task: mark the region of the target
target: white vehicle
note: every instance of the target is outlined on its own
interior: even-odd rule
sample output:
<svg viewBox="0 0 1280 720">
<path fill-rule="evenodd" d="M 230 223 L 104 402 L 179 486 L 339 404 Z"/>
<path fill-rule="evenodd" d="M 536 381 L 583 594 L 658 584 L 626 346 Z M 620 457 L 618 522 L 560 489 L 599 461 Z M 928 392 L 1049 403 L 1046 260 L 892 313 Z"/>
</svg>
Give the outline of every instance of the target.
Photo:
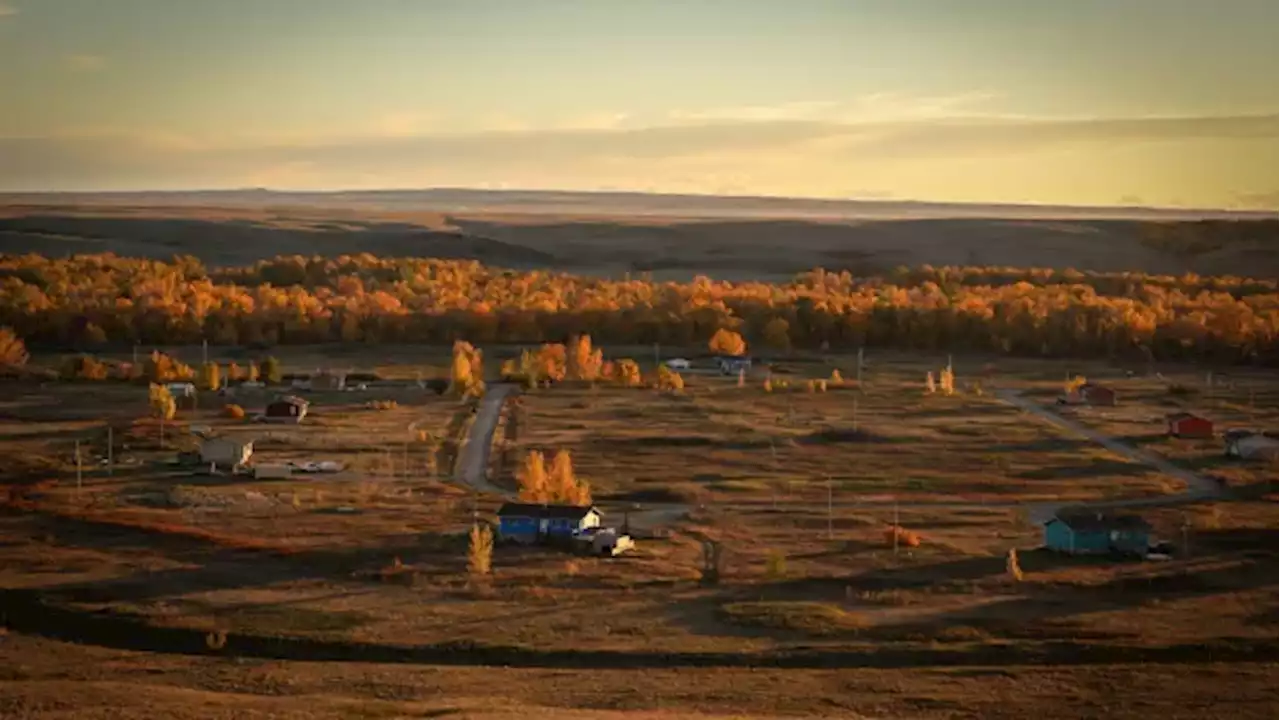
<svg viewBox="0 0 1280 720">
<path fill-rule="evenodd" d="M 667 360 L 664 364 L 670 369 L 678 371 L 683 370 L 689 370 L 691 367 L 691 363 L 689 360 L 682 358 L 675 358 Z"/>
</svg>

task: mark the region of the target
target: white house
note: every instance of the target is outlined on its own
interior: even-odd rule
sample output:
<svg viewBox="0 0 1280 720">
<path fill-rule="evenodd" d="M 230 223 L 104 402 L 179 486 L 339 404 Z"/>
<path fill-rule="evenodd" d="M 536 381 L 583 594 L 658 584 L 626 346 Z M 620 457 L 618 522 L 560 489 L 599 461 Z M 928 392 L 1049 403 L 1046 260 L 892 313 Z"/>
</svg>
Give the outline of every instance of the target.
<svg viewBox="0 0 1280 720">
<path fill-rule="evenodd" d="M 1246 435 L 1228 435 L 1226 439 L 1225 454 L 1229 457 L 1235 457 L 1245 459 L 1269 459 L 1276 458 L 1280 449 L 1277 439 L 1260 434 L 1250 434 Z"/>
</svg>

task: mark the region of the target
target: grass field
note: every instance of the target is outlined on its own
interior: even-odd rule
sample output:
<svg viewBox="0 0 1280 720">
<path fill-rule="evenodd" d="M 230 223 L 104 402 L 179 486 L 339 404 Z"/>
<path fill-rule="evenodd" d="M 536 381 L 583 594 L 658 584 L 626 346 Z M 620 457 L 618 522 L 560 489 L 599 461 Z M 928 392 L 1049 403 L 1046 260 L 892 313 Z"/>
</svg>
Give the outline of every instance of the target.
<svg viewBox="0 0 1280 720">
<path fill-rule="evenodd" d="M 180 412 L 162 447 L 138 386 L 72 383 L 0 385 L 0 451 L 23 462 L 6 466 L 4 481 L 16 487 L 0 520 L 0 577 L 9 634 L 0 641 L 0 705 L 47 718 L 83 707 L 87 690 L 171 717 L 303 712 L 283 700 L 304 698 L 316 716 L 537 717 L 569 706 L 657 719 L 693 712 L 754 717 L 781 715 L 1019 717 L 1064 705 L 1073 716 L 1187 717 L 1193 708 L 1230 707 L 1234 716 L 1261 717 L 1274 710 L 1277 596 L 1274 468 L 1222 464 L 1217 447 L 1141 442 L 1195 468 L 1229 475 L 1236 492 L 1223 501 L 1141 511 L 1179 551 L 1164 563 L 1065 558 L 1037 550 L 1041 530 L 1027 522 L 1025 503 L 1161 496 L 1182 490 L 1181 484 L 996 400 L 995 388 L 1025 389 L 1046 400 L 1068 372 L 1116 382 L 1123 404 L 1075 416 L 1123 437 L 1172 398 L 1165 385 L 1098 364 L 956 358 L 957 395 L 926 394 L 923 375 L 946 364 L 946 357 L 871 354 L 860 385 L 851 356 L 779 358 L 769 393 L 759 373 L 740 389 L 734 379 L 688 372 L 684 392 L 562 385 L 522 395 L 505 451 L 568 449 L 610 521 L 620 522 L 629 508 L 676 502 L 689 511 L 662 537 L 641 539 L 635 553 L 615 559 L 583 558 L 537 548 L 497 548 L 492 577 L 479 582 L 467 576 L 464 533 L 476 512 L 487 518 L 498 502 L 455 485 L 410 426 L 448 438 L 465 425 L 466 406 L 409 384 L 373 386 L 366 392 L 314 394 L 312 413 L 300 426 L 258 426 L 224 418 L 212 393 Z M 164 464 L 197 424 L 256 439 L 260 461 L 335 459 L 351 468 L 342 474 L 271 480 L 191 474 Z M 336 364 L 405 379 L 438 371 L 444 348 L 339 357 L 305 348 L 280 354 L 287 372 Z M 1275 379 L 1240 376 L 1203 402 L 1223 425 L 1274 419 Z M 725 548 L 719 584 L 701 583 L 702 541 L 711 537 Z M 117 427 L 117 464 L 110 476 L 100 464 L 104 423 Z M 920 547 L 892 547 L 884 528 L 894 521 L 922 536 Z M 850 382 L 810 394 L 803 380 L 828 377 L 836 367 Z M 88 470 L 77 488 L 71 452 L 78 438 Z M 1004 572 L 1008 549 L 1020 549 L 1021 583 Z M 395 410 L 368 410 L 369 399 L 395 399 Z M 59 632 L 77 633 L 84 646 L 62 644 Z M 225 648 L 209 648 L 210 633 L 225 633 Z"/>
</svg>

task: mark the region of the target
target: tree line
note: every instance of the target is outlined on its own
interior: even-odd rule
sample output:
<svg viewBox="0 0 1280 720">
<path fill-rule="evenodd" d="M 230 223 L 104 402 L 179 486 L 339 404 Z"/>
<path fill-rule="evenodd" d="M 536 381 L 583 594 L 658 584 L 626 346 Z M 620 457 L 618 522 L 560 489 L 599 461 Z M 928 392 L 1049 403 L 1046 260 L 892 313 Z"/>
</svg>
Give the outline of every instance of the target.
<svg viewBox="0 0 1280 720">
<path fill-rule="evenodd" d="M 0 256 L 0 322 L 31 344 L 88 351 L 112 344 L 178 344 L 263 345 L 331 342 L 386 343 L 561 343 L 584 333 L 603 344 L 703 345 L 720 330 L 736 331 L 758 349 L 880 347 L 928 350 L 967 350 L 1025 355 L 1119 357 L 1266 364 L 1277 363 L 1277 294 L 1274 282 L 1228 277 L 1171 276 L 1002 268 L 903 268 L 880 277 L 863 278 L 817 269 L 781 283 L 716 281 L 700 276 L 689 282 L 657 282 L 646 276 L 606 279 L 535 270 L 512 271 L 466 261 L 360 255 L 325 258 L 281 257 L 242 267 L 209 269 L 192 257 L 176 257 L 169 262 L 101 254 L 54 259 L 36 255 Z"/>
</svg>

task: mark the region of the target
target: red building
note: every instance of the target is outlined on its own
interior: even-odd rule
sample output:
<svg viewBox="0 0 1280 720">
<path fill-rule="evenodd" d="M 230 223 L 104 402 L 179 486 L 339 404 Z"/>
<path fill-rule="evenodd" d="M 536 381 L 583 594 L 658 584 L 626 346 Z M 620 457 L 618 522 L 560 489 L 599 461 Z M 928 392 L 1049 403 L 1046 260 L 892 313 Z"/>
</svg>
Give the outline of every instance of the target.
<svg viewBox="0 0 1280 720">
<path fill-rule="evenodd" d="M 1214 436 L 1214 430 L 1213 423 L 1208 419 L 1186 412 L 1178 412 L 1167 417 L 1169 435 L 1181 438 L 1210 438 Z"/>
</svg>

